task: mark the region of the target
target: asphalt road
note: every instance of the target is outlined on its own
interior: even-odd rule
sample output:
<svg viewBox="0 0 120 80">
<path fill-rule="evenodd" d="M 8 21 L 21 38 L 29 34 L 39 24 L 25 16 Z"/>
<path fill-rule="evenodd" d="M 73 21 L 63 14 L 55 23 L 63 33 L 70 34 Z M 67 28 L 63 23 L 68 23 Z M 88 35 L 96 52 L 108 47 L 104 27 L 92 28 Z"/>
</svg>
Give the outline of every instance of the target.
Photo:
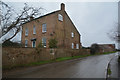
<svg viewBox="0 0 120 80">
<path fill-rule="evenodd" d="M 21 78 L 106 78 L 107 66 L 109 62 L 116 54 L 117 53 L 112 53 L 114 54 L 100 55 L 94 56 L 90 56 L 85 58 L 79 59 L 81 58 L 77 59 L 71 60 L 59 62 L 55 63 L 47 64 L 39 66 L 32 67 L 16 70 L 11 71 L 7 72 L 3 72 L 3 77 Z"/>
</svg>

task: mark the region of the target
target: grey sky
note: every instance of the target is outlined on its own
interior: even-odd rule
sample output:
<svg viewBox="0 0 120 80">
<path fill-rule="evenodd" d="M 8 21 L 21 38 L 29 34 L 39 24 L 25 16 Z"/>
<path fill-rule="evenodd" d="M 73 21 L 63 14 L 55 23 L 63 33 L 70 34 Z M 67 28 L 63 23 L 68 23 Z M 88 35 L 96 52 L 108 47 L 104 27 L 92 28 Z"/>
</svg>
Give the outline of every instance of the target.
<svg viewBox="0 0 120 80">
<path fill-rule="evenodd" d="M 115 43 L 115 42 L 110 40 L 107 34 L 112 28 L 113 30 L 116 25 L 118 20 L 118 7 L 117 2 L 65 2 L 65 7 L 66 11 L 73 22 L 80 33 L 81 35 L 81 42 L 83 46 L 89 46 L 94 43 L 99 43 L 104 44 L 111 43 Z M 60 8 L 60 3 L 62 2 L 35 2 L 33 3 L 29 3 L 29 4 L 37 7 L 39 7 L 37 6 L 42 7 L 47 10 L 44 10 L 43 12 L 44 14 L 49 13 L 53 11 L 59 10 Z M 7 3 L 10 5 L 14 7 L 18 10 L 23 7 L 23 3 L 21 2 L 16 2 L 11 3 Z"/>
</svg>

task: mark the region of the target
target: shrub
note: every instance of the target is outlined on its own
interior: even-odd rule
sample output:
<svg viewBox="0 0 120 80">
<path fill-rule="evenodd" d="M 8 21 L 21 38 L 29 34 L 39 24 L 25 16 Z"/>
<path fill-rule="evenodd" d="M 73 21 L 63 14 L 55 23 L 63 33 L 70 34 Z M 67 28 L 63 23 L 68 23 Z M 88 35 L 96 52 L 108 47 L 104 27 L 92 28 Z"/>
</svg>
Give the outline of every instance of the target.
<svg viewBox="0 0 120 80">
<path fill-rule="evenodd" d="M 82 47 L 82 49 L 90 49 L 90 47 Z"/>
<path fill-rule="evenodd" d="M 54 37 L 54 39 L 50 39 L 49 42 L 49 48 L 57 48 L 57 41 Z"/>
<path fill-rule="evenodd" d="M 90 49 L 90 53 L 93 54 L 97 53 L 99 50 L 99 45 L 95 43 L 96 44 L 92 44 Z"/>
<path fill-rule="evenodd" d="M 9 41 L 5 41 L 3 44 L 2 42 L 2 46 L 5 47 L 22 47 L 22 44 L 20 43 Z"/>
</svg>

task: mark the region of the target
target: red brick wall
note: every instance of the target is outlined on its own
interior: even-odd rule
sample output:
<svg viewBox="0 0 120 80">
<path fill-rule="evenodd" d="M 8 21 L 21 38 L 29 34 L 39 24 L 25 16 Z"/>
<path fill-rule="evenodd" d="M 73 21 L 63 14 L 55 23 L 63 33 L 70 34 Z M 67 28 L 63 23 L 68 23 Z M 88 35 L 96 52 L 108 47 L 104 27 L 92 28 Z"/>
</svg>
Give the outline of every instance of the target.
<svg viewBox="0 0 120 80">
<path fill-rule="evenodd" d="M 33 62 L 41 61 L 50 60 L 61 57 L 67 57 L 74 56 L 83 55 L 90 54 L 90 50 L 82 49 L 78 50 L 62 49 L 56 49 L 52 52 L 54 52 L 54 56 L 50 51 L 50 49 L 46 49 L 34 48 L 11 48 L 5 47 L 7 48 L 3 48 L 2 51 L 3 51 L 2 54 L 2 63 L 3 67 L 9 66 L 13 66 L 23 64 L 27 64 Z"/>
<path fill-rule="evenodd" d="M 25 24 L 24 24 L 22 28 L 23 28 L 22 31 L 22 43 L 25 44 L 25 39 L 28 39 L 28 47 L 32 47 L 32 43 L 31 39 L 34 38 L 38 39 L 36 41 L 36 46 L 38 46 L 40 42 L 41 40 L 42 42 L 42 37 L 46 37 L 47 39 L 47 44 L 48 44 L 48 40 L 51 38 L 50 33 L 53 33 L 55 31 L 56 21 L 56 14 L 51 14 L 51 15 L 40 18 L 41 19 L 34 20 Z M 46 33 L 42 33 L 42 24 L 45 23 L 47 24 L 47 32 Z M 28 36 L 25 36 L 25 28 L 28 27 L 29 31 L 28 29 L 29 33 Z M 36 27 L 36 34 L 33 34 L 33 28 L 34 24 Z M 48 49 L 48 45 L 46 46 Z M 55 35 L 54 33 L 53 35 Z"/>
<path fill-rule="evenodd" d="M 115 51 L 115 44 L 99 44 L 99 53 L 110 52 Z"/>
<path fill-rule="evenodd" d="M 74 43 L 74 48 L 76 48 L 76 44 L 79 44 L 79 48 L 81 48 L 80 37 L 80 35 L 73 23 L 70 18 L 65 11 L 65 17 L 64 15 L 65 21 L 65 26 L 64 24 L 65 30 L 65 36 L 66 34 L 65 40 L 65 44 L 67 48 L 71 48 L 71 44 Z M 74 37 L 71 37 L 71 32 L 75 33 L 74 34 Z"/>
<path fill-rule="evenodd" d="M 77 31 L 75 27 L 72 22 L 68 16 L 65 11 L 61 10 L 59 11 L 54 13 L 47 16 L 45 16 L 41 18 L 34 20 L 23 25 L 22 34 L 22 43 L 25 44 L 25 39 L 29 40 L 28 41 L 28 47 L 32 47 L 32 43 L 31 39 L 34 38 L 38 39 L 36 41 L 36 46 L 38 46 L 40 42 L 41 40 L 42 42 L 42 37 L 46 37 L 47 39 L 47 47 L 46 45 L 47 49 L 49 47 L 48 42 L 49 39 L 52 38 L 56 38 L 56 39 L 58 42 L 58 44 L 57 44 L 59 48 L 71 48 L 72 41 L 76 46 L 77 42 L 81 48 L 80 39 L 80 35 Z M 47 32 L 43 34 L 42 31 L 42 24 L 45 23 L 47 24 Z M 58 14 L 61 14 L 63 17 L 63 21 L 59 21 L 58 18 Z M 29 30 L 28 29 L 29 33 L 28 36 L 25 36 L 25 29 L 27 26 Z M 37 26 L 36 27 L 36 35 L 33 34 L 33 25 Z M 71 32 L 74 32 L 74 36 L 76 37 L 72 38 L 71 37 Z M 53 33 L 53 36 L 50 36 L 51 33 Z"/>
</svg>

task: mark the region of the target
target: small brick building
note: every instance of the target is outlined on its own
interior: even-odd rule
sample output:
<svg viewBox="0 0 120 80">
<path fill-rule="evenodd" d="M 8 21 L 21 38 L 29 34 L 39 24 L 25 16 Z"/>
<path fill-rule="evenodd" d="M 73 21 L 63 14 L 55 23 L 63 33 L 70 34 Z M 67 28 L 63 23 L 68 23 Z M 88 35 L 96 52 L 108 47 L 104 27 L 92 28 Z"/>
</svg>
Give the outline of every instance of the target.
<svg viewBox="0 0 120 80">
<path fill-rule="evenodd" d="M 110 52 L 115 51 L 115 44 L 98 44 L 99 48 L 99 52 L 101 53 L 106 52 Z"/>
<path fill-rule="evenodd" d="M 45 15 L 39 17 L 31 20 L 31 21 L 28 22 L 23 24 L 22 27 L 22 45 L 23 43 L 25 47 L 37 47 L 40 43 L 41 42 L 44 47 L 49 48 L 49 45 L 48 44 L 50 39 L 54 38 L 56 39 L 58 43 L 57 42 L 57 47 L 60 48 L 80 49 L 81 47 L 80 39 L 80 35 L 78 31 L 68 15 L 65 10 L 65 4 L 62 3 L 61 5 L 61 9 Z"/>
</svg>

